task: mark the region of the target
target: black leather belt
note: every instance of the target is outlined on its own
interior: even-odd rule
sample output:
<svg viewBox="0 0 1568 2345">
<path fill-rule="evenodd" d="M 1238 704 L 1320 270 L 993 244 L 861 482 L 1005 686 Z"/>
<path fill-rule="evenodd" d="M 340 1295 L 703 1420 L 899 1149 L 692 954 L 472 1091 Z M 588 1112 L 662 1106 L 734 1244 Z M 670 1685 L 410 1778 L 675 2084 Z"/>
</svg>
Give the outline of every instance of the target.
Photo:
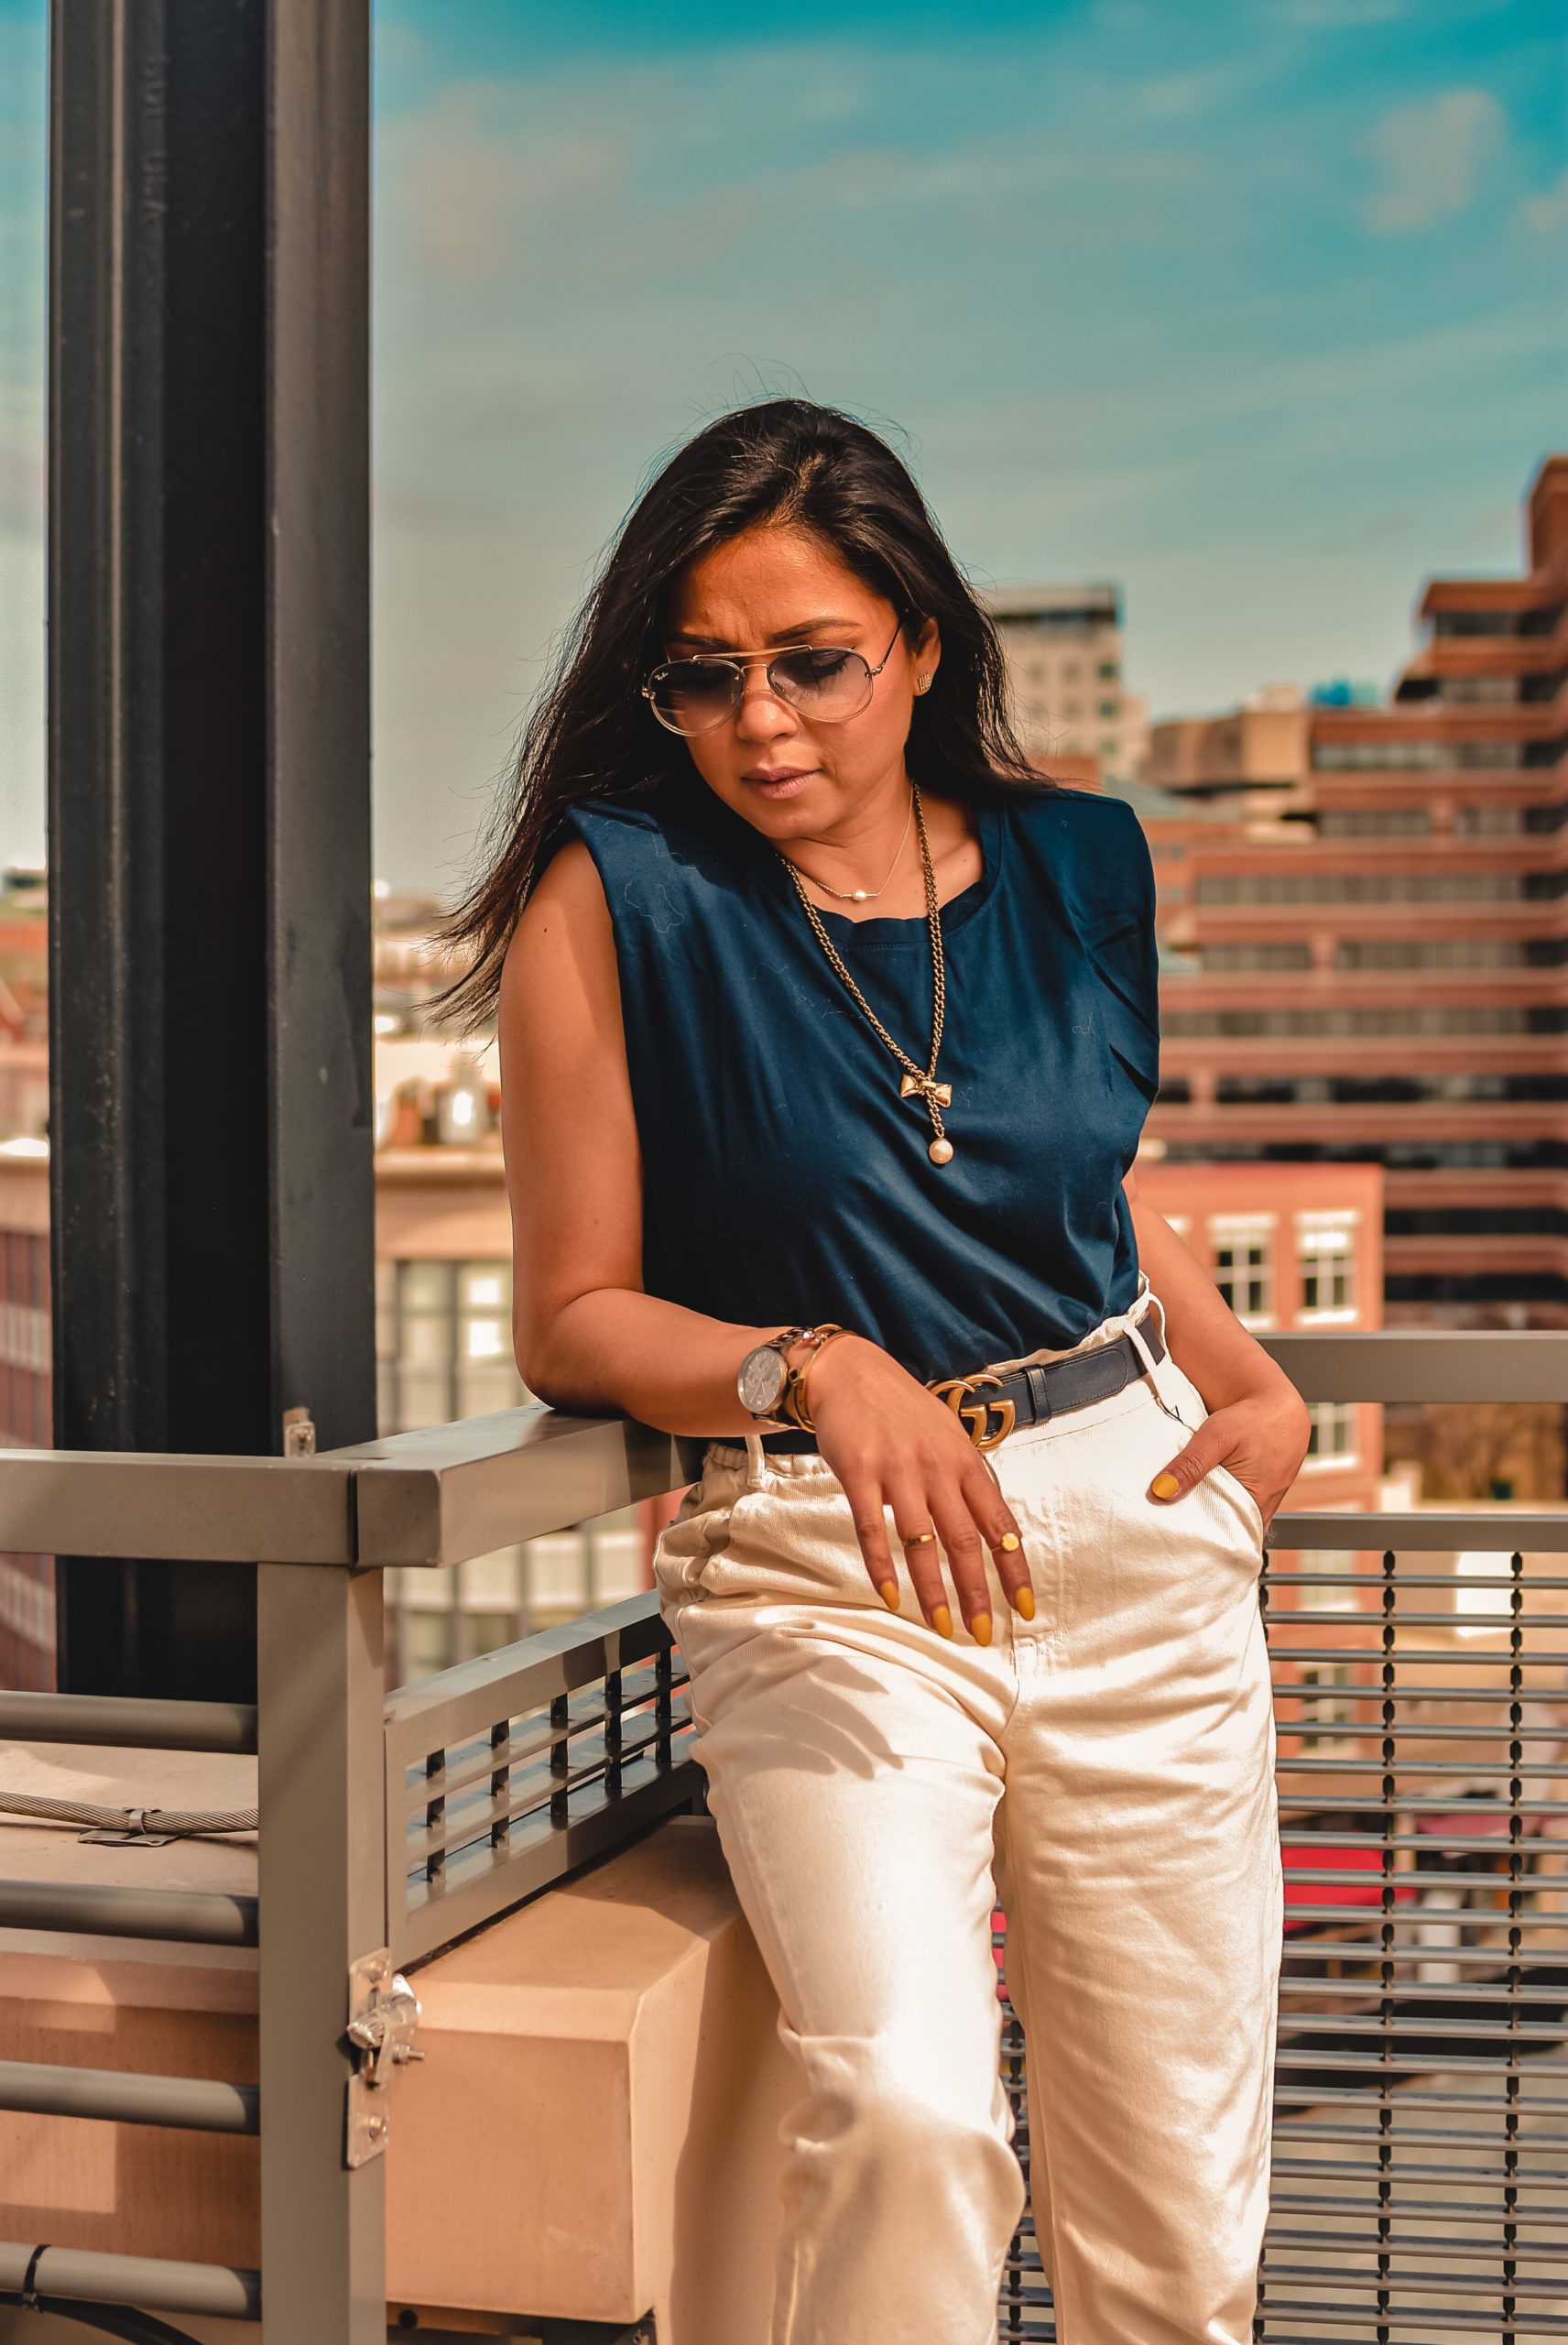
<svg viewBox="0 0 1568 2345">
<path fill-rule="evenodd" d="M 1000 1377 L 989 1373 L 934 1381 L 929 1388 L 965 1422 L 975 1447 L 984 1451 L 997 1447 L 1012 1432 L 1110 1398 L 1147 1372 L 1143 1358 L 1130 1335 L 1126 1334 L 1108 1344 L 1049 1364 L 1029 1366 Z M 1151 1328 L 1144 1339 L 1156 1364 L 1164 1358 L 1164 1348 Z"/>
<path fill-rule="evenodd" d="M 935 1380 L 927 1388 L 944 1401 L 965 1423 L 974 1445 L 983 1452 L 997 1447 L 1012 1433 L 1113 1397 L 1148 1372 L 1143 1356 L 1131 1336 L 1125 1334 L 1110 1343 L 1049 1364 L 1029 1366 L 1002 1376 L 986 1373 Z M 766 1437 L 765 1445 L 768 1450 L 798 1454 L 814 1450 L 817 1445 L 803 1434 Z M 1165 1348 L 1152 1325 L 1142 1331 L 1151 1358 L 1158 1364 L 1165 1358 Z"/>
</svg>

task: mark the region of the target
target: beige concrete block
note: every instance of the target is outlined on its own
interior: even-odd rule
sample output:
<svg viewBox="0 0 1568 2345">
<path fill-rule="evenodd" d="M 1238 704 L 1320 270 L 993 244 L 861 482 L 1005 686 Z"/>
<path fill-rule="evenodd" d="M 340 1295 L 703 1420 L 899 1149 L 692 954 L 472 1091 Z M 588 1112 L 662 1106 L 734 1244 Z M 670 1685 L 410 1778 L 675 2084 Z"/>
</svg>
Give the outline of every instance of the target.
<svg viewBox="0 0 1568 2345">
<path fill-rule="evenodd" d="M 777 2220 L 777 2125 L 795 2089 L 777 2033 L 777 2001 L 737 1904 L 712 1824 L 681 1817 L 565 1888 L 550 1893 L 419 1972 L 426 2061 L 399 2078 L 389 2154 L 388 2298 L 397 2305 L 502 2309 L 608 2322 L 655 2309 L 662 2345 L 766 2345 Z"/>
</svg>

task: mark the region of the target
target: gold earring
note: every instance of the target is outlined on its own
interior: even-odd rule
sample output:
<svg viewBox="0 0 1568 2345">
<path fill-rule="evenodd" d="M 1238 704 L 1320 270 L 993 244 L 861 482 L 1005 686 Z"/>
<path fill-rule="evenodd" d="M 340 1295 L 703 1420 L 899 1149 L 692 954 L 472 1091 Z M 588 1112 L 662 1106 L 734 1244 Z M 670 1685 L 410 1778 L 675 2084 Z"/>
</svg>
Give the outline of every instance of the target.
<svg viewBox="0 0 1568 2345">
<path fill-rule="evenodd" d="M 917 683 L 917 691 L 922 693 L 928 689 L 931 678 L 928 674 L 918 677 Z"/>
</svg>

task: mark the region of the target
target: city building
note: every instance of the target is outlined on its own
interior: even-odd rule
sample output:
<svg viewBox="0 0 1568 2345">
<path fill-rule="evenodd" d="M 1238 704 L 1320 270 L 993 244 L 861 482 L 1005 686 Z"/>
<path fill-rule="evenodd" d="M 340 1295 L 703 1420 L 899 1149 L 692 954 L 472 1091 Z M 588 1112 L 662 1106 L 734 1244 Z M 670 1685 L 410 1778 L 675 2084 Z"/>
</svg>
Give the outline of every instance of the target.
<svg viewBox="0 0 1568 2345">
<path fill-rule="evenodd" d="M 1517 578 L 1435 580 L 1423 594 L 1421 646 L 1382 706 L 1336 688 L 1305 710 L 1306 761 L 1297 782 L 1244 769 L 1217 788 L 1215 758 L 1165 753 L 1169 790 L 1128 791 L 1146 823 L 1160 878 L 1164 1084 L 1149 1129 L 1168 1144 L 1168 1162 L 1374 1162 L 1386 1170 L 1386 1306 L 1391 1322 L 1568 1326 L 1568 456 L 1542 464 L 1527 500 L 1528 570 Z"/>
<path fill-rule="evenodd" d="M 1008 671 L 1016 725 L 1028 754 L 1064 780 L 1135 780 L 1148 749 L 1148 731 L 1144 701 L 1125 690 L 1120 592 L 1114 584 L 996 590 L 982 597 L 997 627 Z"/>
<path fill-rule="evenodd" d="M 0 1142 L 0 1446 L 47 1447 L 52 1445 L 52 1380 L 49 1249 L 48 1151 L 43 1142 Z M 45 1691 L 54 1685 L 55 1626 L 53 1559 L 41 1554 L 0 1554 L 0 1686 Z"/>
<path fill-rule="evenodd" d="M 49 1116 L 48 1020 L 48 904 L 42 868 L 14 865 L 0 874 L 0 1142 L 19 1138 L 38 1141 L 47 1133 Z"/>
</svg>

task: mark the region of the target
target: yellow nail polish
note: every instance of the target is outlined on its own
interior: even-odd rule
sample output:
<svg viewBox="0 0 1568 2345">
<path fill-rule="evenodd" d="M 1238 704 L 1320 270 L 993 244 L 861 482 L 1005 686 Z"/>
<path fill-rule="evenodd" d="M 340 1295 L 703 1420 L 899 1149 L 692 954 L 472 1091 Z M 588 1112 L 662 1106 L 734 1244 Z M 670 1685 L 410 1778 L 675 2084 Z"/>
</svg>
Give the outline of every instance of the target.
<svg viewBox="0 0 1568 2345">
<path fill-rule="evenodd" d="M 931 1625 L 942 1638 L 952 1640 L 953 1633 L 953 1624 L 949 1610 L 945 1606 L 937 1606 L 931 1615 Z"/>
<path fill-rule="evenodd" d="M 1166 1471 L 1156 1477 L 1151 1485 L 1152 1494 L 1158 1499 L 1167 1501 L 1180 1495 L 1181 1486 L 1175 1475 Z"/>
<path fill-rule="evenodd" d="M 897 1613 L 900 1609 L 900 1597 L 897 1583 L 891 1579 L 879 1585 L 878 1592 L 887 1608 Z"/>
<path fill-rule="evenodd" d="M 1005 1533 L 998 1543 L 1000 1552 L 1010 1554 L 1018 1552 L 1021 1546 L 1021 1542 L 1018 1534 Z"/>
<path fill-rule="evenodd" d="M 1026 1585 L 1016 1590 L 1013 1597 L 1013 1603 L 1019 1616 L 1028 1622 L 1035 1618 L 1036 1608 L 1032 1588 Z"/>
<path fill-rule="evenodd" d="M 969 1631 L 975 1642 L 983 1647 L 988 1647 L 992 1641 L 992 1620 L 989 1613 L 982 1613 L 975 1616 L 969 1623 Z"/>
</svg>

